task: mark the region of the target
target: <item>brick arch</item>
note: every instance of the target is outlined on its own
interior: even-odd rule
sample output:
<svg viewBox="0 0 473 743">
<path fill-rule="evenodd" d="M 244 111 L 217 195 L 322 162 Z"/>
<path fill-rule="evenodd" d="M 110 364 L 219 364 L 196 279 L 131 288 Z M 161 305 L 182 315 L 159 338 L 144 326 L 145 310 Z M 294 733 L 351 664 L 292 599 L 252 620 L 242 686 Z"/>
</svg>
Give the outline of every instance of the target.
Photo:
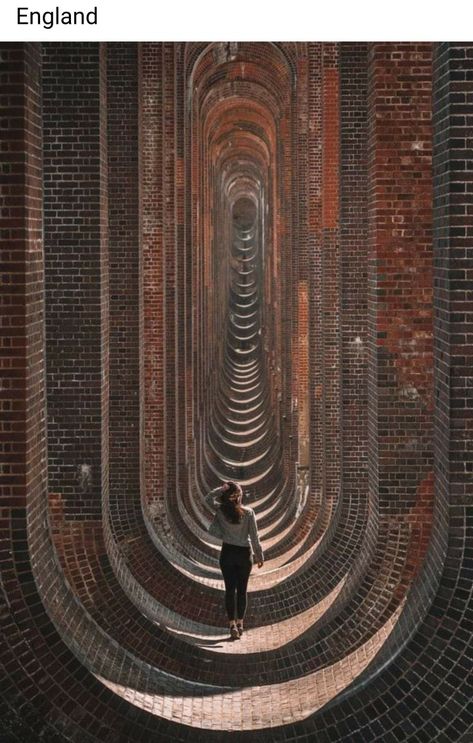
<svg viewBox="0 0 473 743">
<path fill-rule="evenodd" d="M 215 104 L 213 166 L 186 200 L 188 165 L 184 129 L 174 126 L 185 109 L 185 58 L 196 60 L 204 45 L 152 44 L 126 45 L 85 44 L 9 45 L 2 58 L 5 92 L 24 111 L 24 130 L 13 117 L 10 127 L 11 197 L 18 200 L 18 176 L 24 183 L 21 215 L 8 215 L 4 226 L 15 247 L 6 264 L 13 289 L 3 306 L 8 354 L 5 371 L 13 414 L 4 451 L 10 470 L 0 475 L 8 496 L 2 504 L 5 603 L 1 661 L 7 692 L 1 707 L 7 739 L 94 740 L 221 740 L 223 735 L 240 740 L 352 740 L 466 739 L 471 731 L 465 645 L 470 619 L 467 603 L 469 517 L 467 460 L 468 408 L 464 391 L 467 377 L 467 276 L 457 279 L 458 249 L 466 266 L 471 256 L 458 230 L 468 198 L 467 187 L 454 199 L 447 171 L 461 182 L 461 144 L 451 91 L 468 68 L 469 46 L 436 44 L 431 72 L 431 44 L 280 44 L 297 86 L 290 98 L 298 125 L 284 131 L 296 158 L 287 190 L 298 195 L 267 235 L 281 238 L 284 261 L 274 255 L 261 290 L 277 302 L 284 266 L 292 346 L 282 338 L 276 357 L 289 359 L 297 374 L 289 383 L 286 413 L 294 445 L 282 448 L 281 472 L 298 456 L 308 457 L 310 478 L 302 467 L 282 498 L 263 492 L 254 501 L 272 569 L 255 581 L 246 647 L 217 647 L 221 598 L 214 548 L 205 538 L 206 515 L 198 496 L 206 478 L 205 463 L 194 477 L 193 422 L 192 335 L 178 332 L 193 314 L 185 291 L 195 268 L 191 226 L 201 190 L 214 194 L 217 173 L 225 187 L 221 235 L 233 228 L 226 203 L 271 187 L 275 176 L 261 172 L 269 144 L 253 125 L 235 134 L 229 104 L 207 94 L 209 113 Z M 151 456 L 165 510 L 161 518 L 139 494 L 148 473 L 139 467 Z M 431 221 L 431 82 L 434 86 L 434 233 Z M 81 291 L 68 296 L 78 265 L 70 262 L 70 240 L 82 262 Z M 42 296 L 41 198 L 45 208 L 46 296 Z M 432 355 L 430 272 L 434 242 L 435 322 Z M 212 409 L 213 433 L 225 432 L 225 406 Z M 223 148 L 234 135 L 243 166 Z M 233 379 L 230 367 L 224 367 L 220 403 Z M 71 202 L 82 230 L 70 236 Z M 66 154 L 72 154 L 80 175 L 70 176 Z M 70 115 L 71 89 L 83 108 Z M 308 426 L 303 425 L 305 390 L 310 404 Z M 80 408 L 77 420 L 68 415 L 70 399 Z M 266 703 L 249 713 L 247 698 Z M 415 265 L 422 268 L 423 285 L 413 279 Z M 206 84 L 225 87 L 211 71 Z M 277 386 L 267 383 L 268 405 Z M 140 104 L 137 96 L 138 61 L 141 78 Z M 51 425 L 45 429 L 46 394 Z M 137 149 L 140 105 L 141 157 Z M 86 68 L 88 90 L 79 87 Z M 256 112 L 254 99 L 244 113 Z M 69 195 L 69 182 L 81 185 Z"/>
</svg>

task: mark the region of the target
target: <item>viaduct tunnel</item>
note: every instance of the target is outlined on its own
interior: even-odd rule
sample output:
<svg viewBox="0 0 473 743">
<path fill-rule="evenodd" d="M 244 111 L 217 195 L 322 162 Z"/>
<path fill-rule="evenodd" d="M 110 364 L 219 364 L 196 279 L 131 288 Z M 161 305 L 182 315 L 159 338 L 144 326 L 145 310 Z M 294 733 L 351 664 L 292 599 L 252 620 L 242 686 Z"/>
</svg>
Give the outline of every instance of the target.
<svg viewBox="0 0 473 743">
<path fill-rule="evenodd" d="M 473 272 L 472 213 L 473 44 L 469 43 L 156 43 L 35 42 L 1 44 L 2 257 L 1 326 L 0 617 L 0 738 L 3 743 L 222 743 L 470 743 L 473 739 L 472 676 Z M 203 497 L 224 480 L 237 480 L 255 513 L 265 555 L 264 567 L 251 573 L 245 635 L 239 642 L 228 642 L 218 540 L 207 532 L 212 515 Z"/>
</svg>

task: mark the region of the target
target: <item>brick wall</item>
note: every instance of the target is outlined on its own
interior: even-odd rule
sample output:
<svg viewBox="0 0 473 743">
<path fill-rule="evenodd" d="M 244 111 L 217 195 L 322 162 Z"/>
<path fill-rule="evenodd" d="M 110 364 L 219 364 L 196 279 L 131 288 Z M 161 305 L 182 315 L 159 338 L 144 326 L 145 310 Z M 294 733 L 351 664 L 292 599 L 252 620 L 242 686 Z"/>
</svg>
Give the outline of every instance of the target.
<svg viewBox="0 0 473 743">
<path fill-rule="evenodd" d="M 43 52 L 44 212 L 46 282 L 46 334 L 49 482 L 51 492 L 60 493 L 65 501 L 67 514 L 76 518 L 97 518 L 101 513 L 101 498 L 108 488 L 108 277 L 106 111 L 106 68 L 105 49 L 96 43 L 46 43 Z"/>
<path fill-rule="evenodd" d="M 69 716 L 72 695 L 86 692 L 80 683 L 87 677 L 88 697 L 102 692 L 98 684 L 66 648 L 45 611 L 43 599 L 37 592 L 37 578 L 42 574 L 47 581 L 51 564 L 42 560 L 40 533 L 46 534 L 45 506 L 47 501 L 46 381 L 44 323 L 44 267 L 42 217 L 43 186 L 42 171 L 41 74 L 41 48 L 39 44 L 6 43 L 1 45 L 0 67 L 2 110 L 9 112 L 8 127 L 2 128 L 1 145 L 3 169 L 1 215 L 2 258 L 1 327 L 2 358 L 1 369 L 3 401 L 1 459 L 2 463 L 0 535 L 2 584 L 0 650 L 2 682 L 0 709 L 2 739 L 6 741 L 30 741 L 42 736 L 53 743 L 59 743 L 78 726 Z M 92 741 L 83 724 L 80 733 L 83 740 Z M 92 717 L 96 731 L 100 731 L 100 722 Z"/>
<path fill-rule="evenodd" d="M 339 57 L 337 44 L 324 44 L 322 58 L 321 103 L 322 188 L 321 205 L 321 266 L 320 285 L 314 290 L 321 294 L 322 356 L 314 362 L 321 365 L 321 384 L 323 428 L 322 432 L 323 472 L 322 489 L 330 509 L 335 511 L 339 501 L 340 487 L 340 284 L 339 202 L 340 164 L 340 138 L 339 133 L 340 99 Z"/>
<path fill-rule="evenodd" d="M 369 491 L 378 498 L 380 519 L 386 529 L 394 514 L 398 514 L 400 527 L 408 532 L 412 553 L 409 558 L 414 570 L 420 565 L 429 538 L 433 492 L 432 465 L 432 411 L 433 407 L 432 352 L 432 209 L 431 45 L 427 44 L 375 44 L 370 47 L 368 94 L 368 247 L 368 432 Z"/>
<path fill-rule="evenodd" d="M 4 44 L 0 61 L 3 101 L 9 113 L 0 135 L 4 157 L 2 191 L 2 454 L 0 519 L 2 564 L 1 665 L 5 686 L 0 715 L 5 742 L 60 741 L 247 741 L 468 741 L 473 728 L 469 679 L 471 414 L 471 89 L 472 44 L 244 43 L 200 44 Z M 241 472 L 253 480 L 249 486 L 266 553 L 265 571 L 253 570 L 245 639 L 227 644 L 217 546 L 205 532 L 209 516 L 200 495 L 222 475 Z M 246 210 L 230 205 L 249 196 L 258 204 L 251 278 L 256 280 L 258 338 L 250 355 L 256 369 L 243 379 L 237 337 L 253 331 L 229 325 L 228 313 L 244 301 L 241 225 Z M 261 413 L 252 432 L 244 418 L 257 399 Z M 295 471 L 306 442 L 309 471 Z M 43 289 L 42 220 L 44 224 L 46 293 Z"/>
<path fill-rule="evenodd" d="M 166 454 L 164 420 L 164 403 L 165 328 L 163 304 L 165 285 L 163 246 L 163 222 L 166 205 L 163 195 L 163 119 L 162 111 L 163 93 L 162 44 L 142 44 L 140 63 L 141 89 L 140 116 L 141 138 L 141 229 L 143 257 L 143 274 L 144 318 L 143 322 L 144 364 L 144 405 L 146 412 L 144 427 L 144 467 L 145 499 L 150 502 L 159 497 L 165 486 L 165 475 L 164 471 Z"/>
<path fill-rule="evenodd" d="M 363 538 L 363 547 L 358 554 L 363 564 L 359 568 L 359 577 L 364 577 L 374 533 L 373 522 L 367 524 L 368 511 L 367 452 L 367 207 L 367 129 L 368 123 L 367 100 L 368 44 L 346 44 L 340 46 L 339 60 L 340 70 L 340 317 L 341 371 L 341 476 L 344 508 L 347 512 L 351 542 L 354 550 L 359 550 Z M 375 505 L 371 510 L 372 517 L 376 509 Z M 351 588 L 356 591 L 354 579 Z"/>
<path fill-rule="evenodd" d="M 44 491 L 46 479 L 45 455 L 44 358 L 43 335 L 44 307 L 42 290 L 43 278 L 41 143 L 41 128 L 40 47 L 36 44 L 4 44 L 2 51 L 2 110 L 4 114 L 4 135 L 2 139 L 2 184 L 1 201 L 2 239 L 2 291 L 1 295 L 2 361 L 2 471 L 0 477 L 2 488 L 2 505 L 6 518 L 16 508 L 19 523 L 24 525 L 25 509 L 28 495 Z"/>
<path fill-rule="evenodd" d="M 34 636 L 34 616 L 44 613 L 36 592 L 31 568 L 27 529 L 27 508 L 31 530 L 35 521 L 33 508 L 38 501 L 46 498 L 47 484 L 44 331 L 44 274 L 42 228 L 42 206 L 43 190 L 41 166 L 41 50 L 39 44 L 3 43 L 1 47 L 0 67 L 2 122 L 1 140 L 2 166 L 2 181 L 0 203 L 0 221 L 2 277 L 0 331 L 1 362 L 0 367 L 1 401 L 0 448 L 0 527 L 1 593 L 1 655 L 2 693 L 1 710 L 2 728 L 7 734 L 18 727 L 16 706 L 21 695 L 34 694 L 35 681 L 19 663 L 27 648 L 23 637 Z"/>
<path fill-rule="evenodd" d="M 110 504 L 116 527 L 128 511 L 140 510 L 140 412 L 142 387 L 140 377 L 140 334 L 141 330 L 140 303 L 140 271 L 141 263 L 139 221 L 138 115 L 139 82 L 138 77 L 138 49 L 136 44 L 109 44 L 107 51 L 107 116 L 109 207 L 110 339 Z"/>
</svg>

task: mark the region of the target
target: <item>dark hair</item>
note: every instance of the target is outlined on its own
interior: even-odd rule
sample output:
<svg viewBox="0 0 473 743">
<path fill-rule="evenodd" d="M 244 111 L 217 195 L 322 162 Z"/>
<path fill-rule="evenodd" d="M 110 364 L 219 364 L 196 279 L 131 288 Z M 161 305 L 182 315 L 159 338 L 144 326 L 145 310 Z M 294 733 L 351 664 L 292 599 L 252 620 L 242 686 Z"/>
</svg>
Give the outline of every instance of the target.
<svg viewBox="0 0 473 743">
<path fill-rule="evenodd" d="M 239 494 L 239 487 L 235 482 L 229 481 L 228 483 L 229 487 L 221 493 L 221 509 L 224 515 L 231 523 L 240 523 L 245 513 L 241 503 L 241 497 Z"/>
</svg>

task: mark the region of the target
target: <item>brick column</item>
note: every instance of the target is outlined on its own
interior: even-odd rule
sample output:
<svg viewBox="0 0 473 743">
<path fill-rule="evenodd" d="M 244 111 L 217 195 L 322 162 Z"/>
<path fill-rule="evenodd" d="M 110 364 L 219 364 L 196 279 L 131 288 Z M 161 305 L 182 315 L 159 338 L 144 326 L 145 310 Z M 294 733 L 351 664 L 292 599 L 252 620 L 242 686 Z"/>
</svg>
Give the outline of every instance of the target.
<svg viewBox="0 0 473 743">
<path fill-rule="evenodd" d="M 463 520 L 463 507 L 471 504 L 471 489 L 473 470 L 473 453 L 471 442 L 473 435 L 473 230 L 472 222 L 473 210 L 472 128 L 473 122 L 473 44 L 443 43 L 436 47 L 434 72 L 436 84 L 434 91 L 435 158 L 434 163 L 435 191 L 435 304 L 436 420 L 436 475 L 438 486 L 445 500 L 450 502 L 452 510 Z"/>
<path fill-rule="evenodd" d="M 342 355 L 341 380 L 341 475 L 344 500 L 356 515 L 356 524 L 353 518 L 350 525 L 352 540 L 359 539 L 365 524 L 367 509 L 367 491 L 366 440 L 367 412 L 366 347 L 367 305 L 367 197 L 366 193 L 367 175 L 367 85 L 368 45 L 359 43 L 342 43 L 340 47 L 340 124 L 341 128 L 340 179 L 340 256 L 341 263 L 340 292 L 341 351 Z"/>
<path fill-rule="evenodd" d="M 322 439 L 323 453 L 323 493 L 331 508 L 335 508 L 339 501 L 340 485 L 340 372 L 340 212 L 339 189 L 340 147 L 340 99 L 339 44 L 324 44 L 322 59 L 321 103 L 322 113 L 322 188 L 321 211 L 321 283 L 319 289 L 321 297 L 322 349 L 322 399 L 323 421 Z"/>
<path fill-rule="evenodd" d="M 307 93 L 308 79 L 308 59 L 307 54 L 298 60 L 297 81 L 297 154 L 298 158 L 297 183 L 297 236 L 298 250 L 294 251 L 297 273 L 297 307 L 294 320 L 297 336 L 293 343 L 292 356 L 293 361 L 294 391 L 297 401 L 298 449 L 297 458 L 300 466 L 308 469 L 310 465 L 310 439 L 309 435 L 310 417 L 309 360 L 309 283 L 310 271 L 309 212 L 308 172 L 309 152 L 307 141 L 309 132 L 308 99 Z"/>
<path fill-rule="evenodd" d="M 191 184 L 191 179 L 186 180 L 185 156 L 186 134 L 188 137 L 190 122 L 185 120 L 185 43 L 176 44 L 175 61 L 175 119 L 183 124 L 176 127 L 175 138 L 176 155 L 175 172 L 175 214 L 176 224 L 175 231 L 176 253 L 176 365 L 173 377 L 176 397 L 176 434 L 175 459 L 177 493 L 184 494 L 187 488 L 187 472 L 186 465 L 190 456 L 187 444 L 188 436 L 186 413 L 190 402 L 187 398 L 188 391 L 187 380 L 190 376 L 191 364 L 191 355 L 187 340 L 191 335 L 192 311 L 191 282 L 191 258 L 187 235 L 190 231 L 190 224 L 186 222 L 186 200 Z"/>
<path fill-rule="evenodd" d="M 50 490 L 63 498 L 66 518 L 99 518 L 101 514 L 101 498 L 108 490 L 108 271 L 106 139 L 106 62 L 104 45 L 96 43 L 49 43 L 44 45 L 43 108 L 44 134 L 44 188 L 48 405 L 48 433 Z"/>
<path fill-rule="evenodd" d="M 164 160 L 163 141 L 163 45 L 159 43 L 143 43 L 141 47 L 140 67 L 141 85 L 140 116 L 141 142 L 141 228 L 142 232 L 144 316 L 143 323 L 144 342 L 146 350 L 144 357 L 144 406 L 146 413 L 144 424 L 144 480 L 146 484 L 146 500 L 148 504 L 163 494 L 165 479 L 165 401 L 164 394 L 166 351 L 165 347 L 164 302 L 165 283 L 164 276 L 164 228 L 163 217 L 165 210 L 163 187 Z"/>
<path fill-rule="evenodd" d="M 176 178 L 177 172 L 176 163 L 177 159 L 176 144 L 175 75 L 176 71 L 175 52 L 177 44 L 170 42 L 163 44 L 163 74 L 161 82 L 163 90 L 163 135 L 166 145 L 163 149 L 163 173 L 162 188 L 164 201 L 163 214 L 163 244 L 162 248 L 165 276 L 163 280 L 164 286 L 164 331 L 165 355 L 163 401 L 165 408 L 163 432 L 166 443 L 165 473 L 166 491 L 171 498 L 176 489 L 176 446 L 177 442 L 176 375 L 176 353 L 177 333 L 176 320 L 178 307 L 177 268 L 177 251 L 182 252 L 182 245 L 176 243 L 176 225 L 178 217 L 176 210 Z"/>
<path fill-rule="evenodd" d="M 138 51 L 136 43 L 109 43 L 107 47 L 108 151 L 110 262 L 110 505 L 115 514 L 121 506 L 128 512 L 141 510 L 140 499 L 140 280 L 138 137 Z"/>
<path fill-rule="evenodd" d="M 2 167 L 0 225 L 1 251 L 0 330 L 0 463 L 0 539 L 1 589 L 0 672 L 2 692 L 0 703 L 0 727 L 6 736 L 21 715 L 21 725 L 26 725 L 31 714 L 28 704 L 34 677 L 39 665 L 33 656 L 39 646 L 33 619 L 41 617 L 43 631 L 46 624 L 33 579 L 27 534 L 27 510 L 30 531 L 44 527 L 37 505 L 47 501 L 47 450 L 45 416 L 44 301 L 44 267 L 42 221 L 41 44 L 32 43 L 1 43 L 0 48 L 0 103 L 2 114 L 0 141 Z M 29 636 L 26 643 L 22 638 L 23 632 Z"/>
<path fill-rule="evenodd" d="M 321 90 L 323 45 L 319 43 L 308 43 L 308 115 L 309 119 L 308 146 L 308 186 L 309 198 L 308 211 L 309 233 L 309 318 L 309 372 L 310 406 L 309 416 L 310 448 L 309 458 L 311 465 L 310 479 L 312 492 L 320 503 L 322 491 L 323 462 L 322 433 L 323 410 L 322 405 L 322 327 L 321 294 L 320 290 L 322 253 L 321 228 L 322 175 L 321 170 L 321 138 L 322 124 L 321 120 L 322 98 Z"/>
<path fill-rule="evenodd" d="M 27 561 L 25 508 L 46 494 L 47 472 L 45 423 L 44 350 L 44 282 L 42 224 L 41 102 L 41 50 L 39 44 L 3 43 L 1 47 L 0 78 L 0 98 L 5 118 L 1 132 L 2 178 L 0 226 L 2 243 L 2 288 L 0 294 L 0 341 L 2 353 L 0 359 L 1 393 L 0 455 L 2 466 L 0 471 L 2 531 L 13 517 L 15 521 L 14 534 L 21 545 L 22 559 Z M 2 568 L 7 576 L 12 554 L 2 550 Z M 3 537 L 10 539 L 11 535 L 7 528 Z"/>
<path fill-rule="evenodd" d="M 415 571 L 427 545 L 432 501 L 432 225 L 431 126 L 431 44 L 396 43 L 370 45 L 368 88 L 368 351 L 369 357 L 368 380 L 368 447 L 370 496 L 373 502 L 379 501 L 380 514 L 386 529 L 400 528 L 416 553 L 408 562 Z"/>
</svg>

